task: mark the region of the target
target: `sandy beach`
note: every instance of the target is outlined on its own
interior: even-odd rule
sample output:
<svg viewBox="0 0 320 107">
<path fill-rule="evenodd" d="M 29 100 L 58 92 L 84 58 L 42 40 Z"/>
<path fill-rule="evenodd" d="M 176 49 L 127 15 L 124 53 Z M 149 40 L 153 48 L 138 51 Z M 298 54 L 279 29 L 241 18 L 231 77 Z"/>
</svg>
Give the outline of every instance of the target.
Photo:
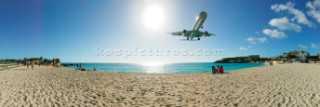
<svg viewBox="0 0 320 107">
<path fill-rule="evenodd" d="M 19 66 L 15 64 L 0 64 L 0 72 L 2 70 L 11 69 Z"/>
<path fill-rule="evenodd" d="M 57 68 L 53 67 L 41 67 L 35 66 L 34 70 L 28 69 L 24 66 L 14 68 L 0 71 L 0 107 L 11 106 L 40 106 L 44 107 L 49 106 L 102 106 L 115 107 L 138 106 L 196 106 L 200 107 L 213 106 L 243 106 L 241 107 L 256 106 L 320 106 L 320 65 L 314 64 L 283 64 L 280 65 L 252 68 L 235 71 L 229 73 L 217 75 L 213 75 L 209 73 L 191 74 L 151 74 L 96 72 L 82 72 L 67 68 L 61 67 Z"/>
</svg>

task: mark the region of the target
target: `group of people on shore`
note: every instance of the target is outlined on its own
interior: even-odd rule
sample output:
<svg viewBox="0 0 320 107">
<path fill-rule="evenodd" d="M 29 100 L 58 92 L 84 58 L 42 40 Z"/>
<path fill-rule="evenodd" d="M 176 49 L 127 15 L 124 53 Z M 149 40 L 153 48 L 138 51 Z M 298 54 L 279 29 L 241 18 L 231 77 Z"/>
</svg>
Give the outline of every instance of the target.
<svg viewBox="0 0 320 107">
<path fill-rule="evenodd" d="M 77 69 L 81 71 L 90 71 L 86 69 L 82 67 L 82 66 L 81 62 L 80 64 L 76 64 Z M 93 71 L 96 71 L 96 68 L 94 66 Z"/>
<path fill-rule="evenodd" d="M 217 65 L 217 68 L 214 67 L 216 66 L 212 66 L 212 74 L 217 74 L 218 73 L 223 74 L 224 73 L 224 69 L 222 65 Z"/>
<path fill-rule="evenodd" d="M 22 64 L 23 65 L 27 67 L 27 69 L 29 69 L 29 65 L 33 71 L 34 67 L 35 66 L 39 66 L 40 68 L 42 64 L 42 66 L 47 66 L 50 64 L 46 64 L 42 62 L 30 60 L 27 60 L 23 62 L 17 62 L 18 65 Z M 54 67 L 60 67 L 57 65 L 50 65 Z"/>
</svg>

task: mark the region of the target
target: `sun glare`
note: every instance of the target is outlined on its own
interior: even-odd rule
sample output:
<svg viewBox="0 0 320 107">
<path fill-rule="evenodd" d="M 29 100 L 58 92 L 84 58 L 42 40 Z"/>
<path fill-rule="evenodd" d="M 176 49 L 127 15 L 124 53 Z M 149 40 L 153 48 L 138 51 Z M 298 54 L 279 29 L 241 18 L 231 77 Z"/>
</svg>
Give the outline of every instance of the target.
<svg viewBox="0 0 320 107">
<path fill-rule="evenodd" d="M 162 26 L 164 19 L 164 14 L 162 8 L 161 8 L 157 6 L 150 6 L 148 7 L 147 7 L 143 15 L 143 19 L 144 23 L 145 24 L 147 28 L 153 29 L 157 29 Z"/>
<path fill-rule="evenodd" d="M 153 62 L 150 62 L 146 63 L 142 63 L 139 65 L 151 67 L 162 66 L 165 64 L 163 63 L 159 63 Z"/>
<path fill-rule="evenodd" d="M 144 69 L 146 73 L 163 73 L 163 65 L 166 63 L 154 62 L 148 62 L 144 63 L 140 63 L 140 67 L 141 65 Z"/>
</svg>

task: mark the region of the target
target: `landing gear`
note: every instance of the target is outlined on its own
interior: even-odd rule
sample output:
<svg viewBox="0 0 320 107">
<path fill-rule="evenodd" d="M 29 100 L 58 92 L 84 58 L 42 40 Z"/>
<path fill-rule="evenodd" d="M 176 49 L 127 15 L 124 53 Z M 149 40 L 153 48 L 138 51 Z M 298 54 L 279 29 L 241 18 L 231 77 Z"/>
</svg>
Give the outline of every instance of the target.
<svg viewBox="0 0 320 107">
<path fill-rule="evenodd" d="M 200 38 L 199 36 L 197 40 L 200 40 Z"/>
</svg>

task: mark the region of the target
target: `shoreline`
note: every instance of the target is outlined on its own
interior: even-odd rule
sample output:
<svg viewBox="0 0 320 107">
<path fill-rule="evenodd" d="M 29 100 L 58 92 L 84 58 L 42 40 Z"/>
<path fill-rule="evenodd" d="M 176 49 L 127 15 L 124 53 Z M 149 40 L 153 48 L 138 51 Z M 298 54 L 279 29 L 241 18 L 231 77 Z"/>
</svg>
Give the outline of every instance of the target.
<svg viewBox="0 0 320 107">
<path fill-rule="evenodd" d="M 6 70 L 18 67 L 21 65 L 13 64 L 0 64 L 0 71 Z"/>
<path fill-rule="evenodd" d="M 199 71 L 195 70 L 190 71 L 185 68 L 172 68 L 175 69 L 186 69 L 186 71 L 181 70 L 175 71 L 172 72 L 167 66 L 167 65 L 170 66 L 170 64 L 166 64 L 158 66 L 139 66 L 135 63 L 130 63 L 131 64 L 128 66 L 134 66 L 133 70 L 134 69 L 137 69 L 137 70 L 134 71 L 129 70 L 129 71 L 126 70 L 122 71 L 121 69 L 117 69 L 120 67 L 116 67 L 116 69 L 104 67 L 105 66 L 111 66 L 109 65 L 105 65 L 101 67 L 106 68 L 108 69 L 103 69 L 98 67 L 102 65 L 97 65 L 95 66 L 90 64 L 96 64 L 94 63 L 82 63 L 83 65 L 92 66 L 90 67 L 82 67 L 86 69 L 86 71 L 93 71 L 93 67 L 95 67 L 98 69 L 95 71 L 100 72 L 113 72 L 132 73 L 146 73 L 165 74 L 193 74 L 202 73 L 211 72 L 211 68 L 212 65 L 209 66 L 211 67 L 206 67 L 208 69 L 197 70 Z M 259 67 L 268 66 L 263 63 L 212 63 L 215 64 L 214 66 L 220 65 L 220 64 L 224 66 L 225 69 L 223 70 L 226 72 L 232 72 L 238 70 L 256 67 Z M 76 63 L 65 63 L 61 65 L 68 65 L 63 67 L 66 67 L 71 69 L 75 69 L 75 64 L 78 64 Z M 204 66 L 202 65 L 198 65 L 194 67 L 204 68 Z M 192 63 L 172 63 L 175 64 L 194 64 Z M 202 64 L 200 63 L 206 64 L 206 66 L 208 66 L 207 64 L 212 64 L 210 63 L 204 62 L 198 63 Z M 160 69 L 163 69 L 159 71 L 161 72 L 147 72 L 150 71 L 156 71 Z M 243 67 L 242 65 L 247 65 L 245 64 L 249 64 L 247 67 Z M 114 64 L 112 63 L 104 63 L 107 64 Z M 256 65 L 250 65 L 250 64 L 254 64 Z M 103 63 L 98 63 L 101 64 L 105 64 Z M 109 69 L 113 69 L 114 70 L 109 70 Z M 126 63 L 124 64 L 130 64 L 128 63 Z M 182 66 L 186 66 L 188 65 L 184 65 Z M 161 68 L 164 67 L 165 69 Z M 138 70 L 139 69 L 141 69 L 143 70 Z M 152 68 L 151 69 L 151 70 L 148 69 Z"/>
</svg>

